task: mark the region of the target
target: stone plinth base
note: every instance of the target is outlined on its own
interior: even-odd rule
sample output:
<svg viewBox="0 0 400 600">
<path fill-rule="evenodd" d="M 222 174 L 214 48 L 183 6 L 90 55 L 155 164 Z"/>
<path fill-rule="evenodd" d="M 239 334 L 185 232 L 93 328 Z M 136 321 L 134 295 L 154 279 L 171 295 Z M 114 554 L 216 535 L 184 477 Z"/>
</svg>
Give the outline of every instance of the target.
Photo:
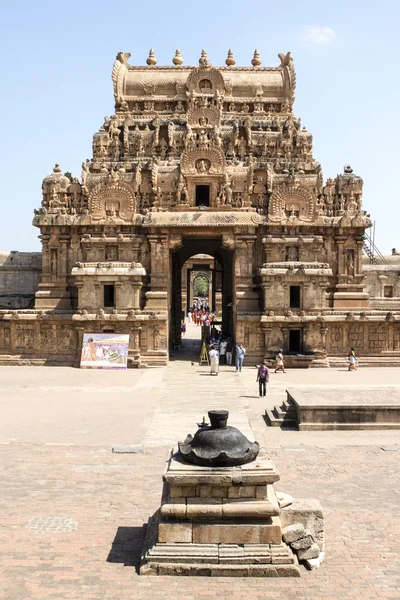
<svg viewBox="0 0 400 600">
<path fill-rule="evenodd" d="M 162 525 L 159 513 L 155 514 L 149 521 L 140 570 L 141 575 L 223 576 L 242 577 L 250 576 L 257 577 L 299 577 L 300 573 L 297 558 L 285 543 L 267 544 L 251 544 L 205 543 L 161 542 L 159 532 Z M 240 524 L 232 524 L 232 528 L 241 528 Z M 205 527 L 213 528 L 216 524 L 211 523 Z"/>
<path fill-rule="evenodd" d="M 35 309 L 44 309 L 48 310 L 52 309 L 63 310 L 71 310 L 71 300 L 70 293 L 62 289 L 57 289 L 56 288 L 49 290 L 40 290 L 36 292 L 35 297 Z"/>
<path fill-rule="evenodd" d="M 245 576 L 299 576 L 298 561 L 290 547 L 282 541 L 282 527 L 279 507 L 273 485 L 280 478 L 272 462 L 264 456 L 260 456 L 253 462 L 238 467 L 203 467 L 189 464 L 183 461 L 178 454 L 173 451 L 164 474 L 164 486 L 161 507 L 149 522 L 145 547 L 142 555 L 141 574 L 164 575 Z"/>
<path fill-rule="evenodd" d="M 290 388 L 286 390 L 287 398 L 281 407 L 275 406 L 272 410 L 266 409 L 266 416 L 268 424 L 272 426 L 283 426 L 296 427 L 300 430 L 349 430 L 400 429 L 400 386 L 394 385 L 379 388 L 335 386 L 315 387 Z"/>
<path fill-rule="evenodd" d="M 306 389 L 291 388 L 287 390 L 288 399 L 295 406 L 299 430 L 328 430 L 335 429 L 339 430 L 362 429 L 400 429 L 400 386 L 396 385 L 376 388 L 358 386 L 358 388 L 341 386 L 321 389 L 317 387 Z"/>
</svg>

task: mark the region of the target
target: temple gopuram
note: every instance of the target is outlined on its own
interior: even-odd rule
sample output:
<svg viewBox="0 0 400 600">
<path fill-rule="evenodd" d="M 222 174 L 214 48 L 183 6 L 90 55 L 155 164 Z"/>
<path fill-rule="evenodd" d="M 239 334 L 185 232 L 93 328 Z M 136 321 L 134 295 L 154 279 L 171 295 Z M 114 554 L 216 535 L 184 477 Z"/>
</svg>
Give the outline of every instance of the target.
<svg viewBox="0 0 400 600">
<path fill-rule="evenodd" d="M 238 67 L 230 50 L 224 67 L 214 67 L 203 49 L 198 66 L 186 66 L 178 49 L 171 66 L 158 66 L 152 50 L 145 66 L 131 66 L 128 53 L 119 52 L 111 70 L 116 110 L 93 135 L 93 157 L 82 164 L 81 180 L 63 172 L 58 165 L 43 181 L 43 201 L 32 222 L 39 229 L 42 246 L 41 267 L 32 307 L 4 306 L 0 312 L 0 364 L 55 364 L 78 365 L 84 332 L 130 333 L 129 367 L 167 365 L 171 343 L 179 345 L 183 312 L 187 312 L 194 270 L 208 271 L 212 290 L 210 301 L 221 313 L 221 329 L 246 347 L 249 360 L 272 359 L 280 347 L 293 366 L 326 366 L 338 364 L 353 346 L 365 365 L 400 364 L 400 261 L 390 269 L 368 264 L 363 254 L 365 232 L 372 224 L 362 205 L 363 181 L 348 165 L 342 174 L 324 182 L 321 166 L 313 157 L 313 137 L 293 112 L 297 76 L 291 54 L 279 54 L 280 66 L 263 67 L 257 50 L 249 67 Z"/>
</svg>

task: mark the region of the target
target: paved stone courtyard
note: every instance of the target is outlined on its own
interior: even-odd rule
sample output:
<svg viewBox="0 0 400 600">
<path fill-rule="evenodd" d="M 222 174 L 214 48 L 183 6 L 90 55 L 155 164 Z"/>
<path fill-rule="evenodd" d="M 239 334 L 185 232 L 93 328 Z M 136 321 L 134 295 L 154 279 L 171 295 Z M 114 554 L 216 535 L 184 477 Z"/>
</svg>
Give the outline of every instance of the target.
<svg viewBox="0 0 400 600">
<path fill-rule="evenodd" d="M 237 376 L 230 367 L 222 367 L 219 377 L 209 377 L 209 369 L 178 358 L 167 368 L 127 372 L 87 371 L 65 368 L 2 367 L 0 386 L 0 597 L 6 600 L 45 599 L 165 599 L 184 600 L 222 598 L 241 599 L 245 593 L 251 598 L 294 599 L 379 598 L 400 600 L 400 451 L 394 450 L 400 443 L 399 431 L 347 431 L 299 432 L 265 427 L 263 411 L 283 399 L 285 387 L 297 384 L 383 386 L 400 384 L 400 369 L 362 369 L 350 374 L 345 369 L 297 370 L 272 375 L 266 400 L 258 398 L 255 366 L 249 365 Z M 232 422 L 266 446 L 282 477 L 276 488 L 299 498 L 319 498 L 326 518 L 327 559 L 319 570 L 310 572 L 303 569 L 301 579 L 216 579 L 165 577 L 138 577 L 137 571 L 147 518 L 158 508 L 161 491 L 161 477 L 170 446 L 194 429 L 209 408 L 229 408 Z M 136 453 L 120 454 L 111 452 L 114 445 L 131 445 Z"/>
</svg>

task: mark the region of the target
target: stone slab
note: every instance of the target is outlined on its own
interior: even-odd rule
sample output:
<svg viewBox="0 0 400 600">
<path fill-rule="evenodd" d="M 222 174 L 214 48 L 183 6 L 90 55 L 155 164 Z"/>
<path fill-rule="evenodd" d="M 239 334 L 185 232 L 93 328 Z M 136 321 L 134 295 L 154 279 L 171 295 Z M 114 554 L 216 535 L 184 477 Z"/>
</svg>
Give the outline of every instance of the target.
<svg viewBox="0 0 400 600">
<path fill-rule="evenodd" d="M 279 515 L 279 508 L 267 500 L 249 500 L 245 498 L 238 498 L 236 499 L 224 499 L 222 505 L 222 514 L 223 518 L 236 518 L 246 520 L 250 518 L 263 518 L 275 515 Z"/>
<path fill-rule="evenodd" d="M 163 476 L 164 481 L 172 486 L 193 486 L 198 485 L 223 486 L 229 487 L 241 484 L 247 486 L 262 485 L 271 484 L 279 480 L 279 475 L 272 461 L 264 455 L 258 456 L 256 460 L 244 465 L 236 467 L 226 467 L 222 468 L 212 467 L 206 467 L 189 464 L 181 460 L 175 447 L 172 451 Z"/>
<path fill-rule="evenodd" d="M 240 577 L 284 577 L 288 576 L 299 577 L 300 573 L 297 558 L 286 544 L 210 544 L 182 543 L 155 543 L 154 524 L 157 519 L 157 515 L 150 519 L 141 562 L 140 575 L 183 575 Z"/>
<path fill-rule="evenodd" d="M 273 517 L 265 521 L 258 520 L 253 522 L 241 523 L 224 523 L 216 522 L 207 524 L 195 522 L 193 524 L 193 543 L 206 544 L 212 543 L 221 544 L 279 544 L 281 540 L 281 525 L 279 517 Z"/>
<path fill-rule="evenodd" d="M 290 505 L 285 507 L 280 510 L 280 516 L 283 530 L 290 525 L 299 523 L 303 525 L 306 531 L 310 532 L 319 547 L 321 552 L 325 550 L 324 525 L 323 511 L 320 502 L 316 499 L 297 499 Z"/>
<path fill-rule="evenodd" d="M 144 447 L 142 446 L 128 445 L 114 445 L 112 448 L 112 452 L 115 453 L 139 454 L 144 454 L 145 452 Z"/>
<path fill-rule="evenodd" d="M 294 403 L 296 410 L 299 431 L 338 429 L 342 430 L 355 429 L 400 429 L 400 385 L 388 385 L 386 386 L 359 386 L 355 387 L 345 386 L 312 386 L 291 387 L 286 390 L 288 400 Z"/>
<path fill-rule="evenodd" d="M 291 543 L 291 547 L 295 550 L 302 550 L 310 548 L 314 542 L 313 536 L 309 534 L 308 534 L 303 537 Z"/>
<path fill-rule="evenodd" d="M 166 522 L 160 521 L 158 525 L 158 541 L 161 543 L 170 543 L 175 542 L 177 543 L 192 542 L 192 523 L 183 521 L 184 522 Z"/>
<path fill-rule="evenodd" d="M 186 513 L 187 507 L 185 498 L 175 498 L 162 504 L 160 510 L 162 516 L 166 518 L 175 519 L 186 519 Z"/>
<path fill-rule="evenodd" d="M 180 575 L 187 576 L 222 577 L 301 577 L 298 565 L 230 565 L 196 564 L 174 563 L 151 563 L 142 565 L 140 569 L 140 575 L 147 575 L 174 576 Z"/>
<path fill-rule="evenodd" d="M 223 510 L 222 499 L 216 498 L 187 498 L 186 515 L 187 519 L 201 519 L 208 520 L 219 519 L 223 517 Z"/>
<path fill-rule="evenodd" d="M 310 570 L 312 570 L 320 567 L 325 558 L 325 552 L 320 552 L 319 556 L 316 558 L 312 559 L 308 559 L 304 561 L 305 566 Z"/>
<path fill-rule="evenodd" d="M 282 537 L 285 542 L 289 544 L 298 540 L 305 536 L 305 530 L 304 526 L 300 523 L 296 523 L 285 527 L 282 531 Z"/>
<path fill-rule="evenodd" d="M 308 548 L 303 548 L 298 550 L 297 555 L 299 560 L 313 560 L 318 558 L 320 551 L 319 553 L 319 548 L 318 544 L 314 543 Z"/>
</svg>

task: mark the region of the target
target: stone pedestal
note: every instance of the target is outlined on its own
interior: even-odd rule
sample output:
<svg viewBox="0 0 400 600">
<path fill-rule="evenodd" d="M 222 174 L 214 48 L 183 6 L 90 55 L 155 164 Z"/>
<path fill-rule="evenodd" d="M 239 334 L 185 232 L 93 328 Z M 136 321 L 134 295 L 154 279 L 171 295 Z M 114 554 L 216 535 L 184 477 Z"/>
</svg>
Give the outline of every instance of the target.
<svg viewBox="0 0 400 600">
<path fill-rule="evenodd" d="M 163 495 L 160 509 L 150 520 L 139 573 L 149 575 L 257 576 L 300 576 L 297 558 L 288 545 L 282 541 L 282 528 L 279 507 L 273 486 L 279 476 L 272 462 L 264 456 L 260 456 L 253 462 L 238 467 L 206 467 L 189 464 L 183 461 L 176 451 L 172 453 L 163 477 L 164 483 Z"/>
</svg>

